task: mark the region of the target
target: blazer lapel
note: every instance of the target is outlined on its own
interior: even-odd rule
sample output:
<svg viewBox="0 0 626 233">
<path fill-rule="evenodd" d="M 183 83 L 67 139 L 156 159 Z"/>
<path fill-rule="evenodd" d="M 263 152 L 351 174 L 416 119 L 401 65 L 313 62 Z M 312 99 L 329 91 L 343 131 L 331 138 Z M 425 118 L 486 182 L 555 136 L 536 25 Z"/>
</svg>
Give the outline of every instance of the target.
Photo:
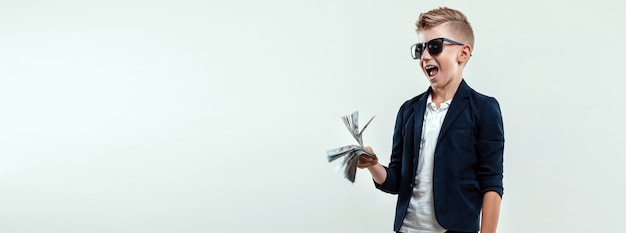
<svg viewBox="0 0 626 233">
<path fill-rule="evenodd" d="M 438 138 L 438 144 L 442 137 L 450 128 L 461 112 L 467 107 L 470 91 L 469 87 L 463 79 L 456 92 L 450 105 L 447 113 L 444 119 Z"/>
<path fill-rule="evenodd" d="M 413 145 L 414 153 L 413 173 L 413 177 L 415 177 L 417 169 L 419 155 L 419 151 L 421 146 L 422 128 L 423 128 L 424 115 L 426 108 L 426 103 L 431 91 L 430 86 L 428 89 L 414 105 L 414 128 Z"/>
</svg>

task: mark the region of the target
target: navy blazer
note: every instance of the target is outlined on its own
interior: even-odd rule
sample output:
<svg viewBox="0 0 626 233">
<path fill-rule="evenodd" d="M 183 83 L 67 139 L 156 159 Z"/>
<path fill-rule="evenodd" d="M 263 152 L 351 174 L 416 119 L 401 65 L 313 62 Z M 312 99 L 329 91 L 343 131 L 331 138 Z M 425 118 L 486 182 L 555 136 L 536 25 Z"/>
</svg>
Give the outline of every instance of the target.
<svg viewBox="0 0 626 233">
<path fill-rule="evenodd" d="M 463 79 L 453 98 L 443 122 L 434 154 L 433 191 L 434 206 L 436 219 L 441 226 L 450 231 L 473 232 L 479 231 L 479 224 L 484 192 L 494 191 L 503 196 L 503 161 L 504 139 L 503 124 L 499 104 L 495 98 L 483 95 L 472 90 Z M 430 87 L 427 91 L 407 101 L 401 106 L 396 119 L 390 163 L 386 168 L 387 177 L 382 185 L 375 184 L 379 190 L 398 195 L 394 225 L 394 231 L 399 231 L 411 199 L 415 181 L 424 114 L 428 97 L 431 91 Z"/>
</svg>

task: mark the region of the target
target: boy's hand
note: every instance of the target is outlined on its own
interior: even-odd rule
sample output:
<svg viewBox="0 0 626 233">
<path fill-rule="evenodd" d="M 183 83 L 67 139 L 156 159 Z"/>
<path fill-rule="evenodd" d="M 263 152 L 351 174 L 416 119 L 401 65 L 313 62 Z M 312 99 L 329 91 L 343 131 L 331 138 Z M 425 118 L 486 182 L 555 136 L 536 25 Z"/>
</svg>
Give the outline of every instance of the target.
<svg viewBox="0 0 626 233">
<path fill-rule="evenodd" d="M 358 159 L 357 167 L 362 169 L 365 168 L 378 164 L 378 158 L 374 157 L 366 156 L 359 156 L 359 161 Z M 371 152 L 373 153 L 373 149 L 370 147 L 368 146 L 364 148 L 366 151 Z"/>
</svg>

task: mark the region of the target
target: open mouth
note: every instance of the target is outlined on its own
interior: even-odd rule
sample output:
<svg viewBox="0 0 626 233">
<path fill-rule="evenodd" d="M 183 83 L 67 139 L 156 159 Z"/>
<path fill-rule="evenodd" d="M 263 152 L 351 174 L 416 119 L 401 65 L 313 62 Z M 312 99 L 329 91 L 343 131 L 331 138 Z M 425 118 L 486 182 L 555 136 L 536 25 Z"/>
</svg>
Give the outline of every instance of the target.
<svg viewBox="0 0 626 233">
<path fill-rule="evenodd" d="M 436 76 L 439 70 L 439 68 L 433 65 L 429 65 L 425 67 L 426 73 L 427 73 L 429 77 L 433 77 Z"/>
</svg>

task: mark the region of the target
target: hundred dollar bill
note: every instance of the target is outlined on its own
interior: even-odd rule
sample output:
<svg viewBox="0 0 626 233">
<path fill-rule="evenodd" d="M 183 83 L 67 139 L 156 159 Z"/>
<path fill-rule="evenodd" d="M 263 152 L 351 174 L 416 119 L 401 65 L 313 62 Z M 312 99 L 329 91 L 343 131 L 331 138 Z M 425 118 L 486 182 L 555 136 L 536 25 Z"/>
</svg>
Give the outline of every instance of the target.
<svg viewBox="0 0 626 233">
<path fill-rule="evenodd" d="M 338 164 L 338 171 L 343 169 L 345 178 L 354 183 L 356 173 L 358 158 L 361 156 L 367 156 L 376 157 L 375 153 L 369 152 L 364 149 L 362 137 L 363 132 L 374 118 L 372 117 L 359 132 L 358 119 L 358 111 L 354 111 L 351 115 L 342 116 L 344 123 L 352 135 L 357 140 L 358 145 L 348 145 L 333 149 L 327 151 L 327 156 L 329 163 L 339 159 L 342 161 Z"/>
</svg>

